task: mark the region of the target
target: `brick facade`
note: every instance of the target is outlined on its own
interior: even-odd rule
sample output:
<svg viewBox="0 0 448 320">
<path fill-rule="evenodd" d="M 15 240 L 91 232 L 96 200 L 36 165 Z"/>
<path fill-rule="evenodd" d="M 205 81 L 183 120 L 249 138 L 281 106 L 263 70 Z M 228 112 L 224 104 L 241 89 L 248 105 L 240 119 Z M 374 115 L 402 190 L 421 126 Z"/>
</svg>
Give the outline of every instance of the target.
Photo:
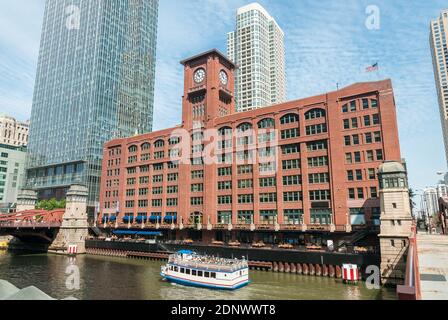
<svg viewBox="0 0 448 320">
<path fill-rule="evenodd" d="M 374 210 L 379 215 L 379 189 L 376 171 L 385 160 L 401 161 L 394 97 L 390 80 L 355 84 L 333 92 L 242 113 L 235 113 L 233 90 L 233 73 L 236 67 L 215 49 L 181 62 L 185 69 L 184 94 L 182 101 L 182 124 L 177 127 L 133 137 L 107 142 L 104 147 L 100 199 L 100 216 L 117 216 L 117 224 L 128 223 L 122 219 L 126 215 L 133 215 L 134 222 L 138 216 L 147 218 L 160 216 L 159 224 L 176 228 L 200 223 L 204 229 L 232 229 L 245 230 L 311 230 L 350 231 L 350 208 L 365 215 L 367 225 Z M 230 164 L 213 163 L 209 164 L 181 163 L 177 165 L 171 164 L 170 151 L 180 148 L 173 137 L 180 137 L 182 146 L 188 142 L 181 152 L 182 158 L 199 160 L 203 144 L 206 151 L 212 146 L 207 131 L 211 129 L 221 130 L 214 138 L 228 149 L 215 148 L 211 155 L 232 154 Z M 275 150 L 275 172 L 271 174 L 263 172 L 264 153 Z M 254 165 L 245 167 L 240 162 L 253 149 Z M 198 68 L 205 70 L 205 77 L 199 84 L 193 80 Z M 277 135 L 276 143 L 260 148 L 261 142 Z M 228 75 L 228 83 L 220 81 L 221 70 Z M 178 216 L 173 226 L 165 216 Z M 200 136 L 201 131 L 205 133 L 204 141 L 192 139 Z M 250 134 L 252 143 L 245 145 L 244 141 Z M 225 128 L 234 134 L 225 135 Z M 189 156 L 190 149 L 196 152 Z"/>
</svg>

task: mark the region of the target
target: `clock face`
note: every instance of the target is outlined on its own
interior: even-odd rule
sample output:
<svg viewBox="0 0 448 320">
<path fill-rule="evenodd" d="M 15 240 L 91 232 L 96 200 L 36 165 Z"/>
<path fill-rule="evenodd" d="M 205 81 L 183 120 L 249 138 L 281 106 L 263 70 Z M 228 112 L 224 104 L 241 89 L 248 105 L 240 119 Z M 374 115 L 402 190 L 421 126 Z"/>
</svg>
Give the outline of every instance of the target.
<svg viewBox="0 0 448 320">
<path fill-rule="evenodd" d="M 198 84 L 204 81 L 206 74 L 204 69 L 203 68 L 199 68 L 194 74 L 194 81 Z"/>
<path fill-rule="evenodd" d="M 223 85 L 227 85 L 228 81 L 228 78 L 227 73 L 223 70 L 221 70 L 219 74 L 219 78 L 221 82 Z"/>
</svg>

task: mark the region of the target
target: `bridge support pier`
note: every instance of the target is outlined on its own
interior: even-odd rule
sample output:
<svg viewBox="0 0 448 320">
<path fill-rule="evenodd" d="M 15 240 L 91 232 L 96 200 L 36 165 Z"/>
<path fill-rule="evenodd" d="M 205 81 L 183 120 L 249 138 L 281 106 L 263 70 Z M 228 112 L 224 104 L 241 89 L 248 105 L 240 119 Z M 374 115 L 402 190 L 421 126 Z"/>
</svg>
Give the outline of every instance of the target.
<svg viewBox="0 0 448 320">
<path fill-rule="evenodd" d="M 49 248 L 49 252 L 64 254 L 71 254 L 68 252 L 69 246 L 76 246 L 77 248 L 76 254 L 86 254 L 85 241 L 88 234 L 87 209 L 87 204 L 88 188 L 82 185 L 72 185 L 66 196 L 66 208 L 61 226 L 57 235 L 51 246 Z"/>
</svg>

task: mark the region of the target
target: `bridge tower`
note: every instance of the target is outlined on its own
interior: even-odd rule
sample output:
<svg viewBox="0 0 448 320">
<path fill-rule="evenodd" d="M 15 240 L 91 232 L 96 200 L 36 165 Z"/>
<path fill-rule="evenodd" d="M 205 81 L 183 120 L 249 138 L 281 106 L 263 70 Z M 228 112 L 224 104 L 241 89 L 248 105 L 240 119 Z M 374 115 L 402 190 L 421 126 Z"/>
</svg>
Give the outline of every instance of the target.
<svg viewBox="0 0 448 320">
<path fill-rule="evenodd" d="M 381 220 L 379 239 L 380 237 L 381 261 L 381 279 L 383 284 L 399 285 L 404 283 L 406 269 L 406 257 L 408 252 L 409 242 L 409 238 L 412 232 L 413 219 L 411 212 L 407 173 L 402 163 L 391 161 L 385 163 L 380 166 L 378 175 L 380 183 L 380 197 L 381 213 L 380 222 Z"/>
<path fill-rule="evenodd" d="M 29 189 L 22 189 L 19 193 L 17 197 L 17 201 L 16 212 L 26 211 L 29 210 L 33 210 L 36 208 L 37 200 L 37 193 L 35 190 Z"/>
<path fill-rule="evenodd" d="M 88 234 L 87 207 L 88 188 L 83 185 L 72 185 L 66 195 L 66 208 L 60 229 L 53 243 L 49 249 L 49 251 L 66 254 L 69 246 L 72 245 L 77 245 L 77 254 L 83 254 L 86 252 L 85 247 L 85 241 Z"/>
</svg>

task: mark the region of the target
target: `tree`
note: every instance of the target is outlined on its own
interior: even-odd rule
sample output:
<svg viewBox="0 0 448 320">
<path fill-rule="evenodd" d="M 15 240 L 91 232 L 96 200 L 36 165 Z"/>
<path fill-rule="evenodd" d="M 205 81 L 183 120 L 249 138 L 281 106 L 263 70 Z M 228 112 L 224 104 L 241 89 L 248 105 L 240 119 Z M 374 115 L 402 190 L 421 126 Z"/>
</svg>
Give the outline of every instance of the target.
<svg viewBox="0 0 448 320">
<path fill-rule="evenodd" d="M 53 198 L 49 200 L 40 200 L 37 205 L 36 208 L 42 210 L 50 211 L 58 209 L 64 209 L 66 205 L 66 203 L 65 199 L 63 199 L 59 201 L 54 198 Z"/>
</svg>

